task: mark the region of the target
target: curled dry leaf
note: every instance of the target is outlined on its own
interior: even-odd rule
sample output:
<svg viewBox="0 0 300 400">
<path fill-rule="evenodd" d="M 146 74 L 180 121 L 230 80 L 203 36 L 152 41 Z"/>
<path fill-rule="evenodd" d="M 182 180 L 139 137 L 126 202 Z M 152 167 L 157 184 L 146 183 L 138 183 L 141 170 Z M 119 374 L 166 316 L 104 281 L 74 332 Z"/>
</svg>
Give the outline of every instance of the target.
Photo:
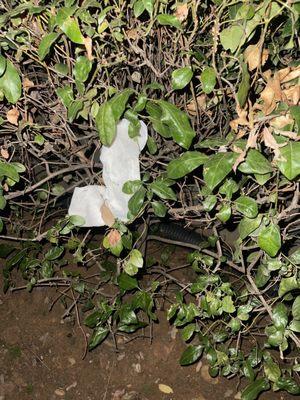
<svg viewBox="0 0 300 400">
<path fill-rule="evenodd" d="M 114 247 L 114 245 L 115 247 L 120 240 L 121 240 L 121 236 L 119 232 L 115 229 L 114 229 L 110 231 L 107 236 L 110 246 Z"/>
<path fill-rule="evenodd" d="M 168 394 L 174 393 L 172 388 L 170 386 L 163 384 L 159 384 L 158 386 L 159 390 L 163 393 Z"/>
<path fill-rule="evenodd" d="M 300 85 L 295 85 L 291 87 L 283 90 L 283 94 L 286 99 L 287 103 L 288 103 L 291 105 L 298 105 L 300 100 Z"/>
<path fill-rule="evenodd" d="M 84 40 L 84 45 L 86 49 L 87 54 L 87 58 L 91 61 L 93 60 L 92 51 L 92 39 L 89 37 L 85 37 Z"/>
<path fill-rule="evenodd" d="M 126 33 L 127 37 L 131 40 L 136 40 L 140 37 L 139 33 L 137 29 L 130 29 L 126 31 Z"/>
<path fill-rule="evenodd" d="M 192 100 L 187 106 L 187 110 L 191 115 L 195 115 L 197 106 L 198 106 L 199 109 L 205 110 L 207 105 L 207 98 L 206 94 L 202 94 L 198 96 L 197 96 L 196 100 Z"/>
<path fill-rule="evenodd" d="M 35 86 L 34 83 L 35 82 L 33 82 L 27 78 L 25 77 L 23 80 L 23 88 L 26 92 L 27 91 L 31 88 Z"/>
<path fill-rule="evenodd" d="M 294 68 L 292 67 L 287 67 L 279 71 L 278 72 L 279 78 L 281 83 L 285 83 L 297 78 L 300 77 L 300 66 L 298 66 Z"/>
<path fill-rule="evenodd" d="M 263 66 L 267 60 L 268 58 L 269 53 L 267 49 L 265 49 L 261 50 L 261 48 L 258 43 L 257 45 L 252 45 L 248 46 L 244 53 L 245 59 L 248 64 L 248 67 L 250 71 L 251 71 L 258 68 L 259 66 Z"/>
<path fill-rule="evenodd" d="M 7 119 L 10 123 L 18 126 L 19 111 L 18 112 L 17 108 L 13 107 L 12 109 L 8 111 L 6 115 Z"/>
<path fill-rule="evenodd" d="M 262 135 L 263 140 L 266 146 L 273 150 L 274 152 L 275 158 L 274 156 L 274 161 L 279 160 L 281 160 L 280 147 L 282 147 L 286 145 L 286 143 L 280 144 L 278 144 L 271 133 L 268 128 L 265 127 L 263 130 Z"/>
<path fill-rule="evenodd" d="M 187 3 L 181 3 L 183 4 L 178 4 L 176 10 L 175 15 L 180 22 L 183 22 L 187 18 L 189 10 L 188 7 Z"/>
<path fill-rule="evenodd" d="M 115 221 L 115 218 L 110 209 L 106 204 L 103 204 L 100 209 L 102 216 L 103 220 L 108 227 L 109 225 L 109 227 L 113 225 Z"/>
<path fill-rule="evenodd" d="M 236 110 L 238 117 L 230 122 L 230 126 L 233 130 L 237 132 L 238 130 L 238 126 L 249 126 L 248 113 L 247 109 L 242 109 L 237 103 Z"/>
<path fill-rule="evenodd" d="M 1 156 L 5 159 L 8 159 L 9 157 L 9 152 L 7 151 L 8 150 L 2 147 L 0 151 Z"/>
<path fill-rule="evenodd" d="M 290 124 L 293 124 L 294 120 L 288 115 L 282 115 L 277 117 L 276 117 L 271 120 L 270 123 L 271 126 L 278 129 L 281 129 Z"/>
</svg>

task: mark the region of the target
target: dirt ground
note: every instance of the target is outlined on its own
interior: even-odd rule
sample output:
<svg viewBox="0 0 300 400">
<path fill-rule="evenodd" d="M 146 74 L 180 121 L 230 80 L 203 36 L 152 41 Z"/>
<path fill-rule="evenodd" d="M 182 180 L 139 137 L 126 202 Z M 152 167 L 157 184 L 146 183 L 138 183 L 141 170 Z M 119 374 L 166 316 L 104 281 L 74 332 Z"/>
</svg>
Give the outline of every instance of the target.
<svg viewBox="0 0 300 400">
<path fill-rule="evenodd" d="M 65 309 L 58 301 L 50 313 L 48 308 L 57 296 L 55 288 L 34 289 L 32 293 L 20 291 L 4 295 L 1 288 L 0 295 L 0 400 L 60 400 L 208 400 L 239 399 L 244 383 L 237 380 L 227 380 L 222 378 L 212 379 L 208 373 L 208 368 L 204 361 L 188 367 L 180 367 L 178 361 L 185 346 L 180 337 L 168 323 L 163 312 L 159 312 L 159 324 L 154 324 L 152 345 L 148 339 L 140 338 L 130 340 L 120 337 L 118 344 L 119 350 L 117 354 L 112 341 L 106 341 L 89 354 L 82 360 L 84 345 L 83 335 L 76 322 L 61 319 Z M 269 392 L 261 395 L 260 400 L 295 399 L 287 394 Z M 161 385 L 167 385 L 174 393 L 164 394 Z M 0 287 L 2 282 L 0 277 Z"/>
</svg>

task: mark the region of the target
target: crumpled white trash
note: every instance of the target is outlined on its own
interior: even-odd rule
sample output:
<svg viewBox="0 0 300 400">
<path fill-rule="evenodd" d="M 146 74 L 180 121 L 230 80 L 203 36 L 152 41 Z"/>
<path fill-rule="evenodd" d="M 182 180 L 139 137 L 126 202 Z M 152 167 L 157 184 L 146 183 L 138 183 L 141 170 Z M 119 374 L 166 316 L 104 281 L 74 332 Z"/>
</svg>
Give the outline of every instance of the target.
<svg viewBox="0 0 300 400">
<path fill-rule="evenodd" d="M 132 140 L 128 135 L 129 120 L 123 119 L 117 124 L 116 137 L 110 147 L 102 146 L 101 150 L 100 159 L 103 165 L 103 179 L 105 186 L 91 185 L 75 188 L 68 212 L 69 215 L 77 215 L 82 216 L 85 220 L 84 227 L 93 227 L 106 225 L 110 225 L 109 220 L 116 218 L 124 222 L 128 221 L 127 215 L 128 211 L 128 202 L 131 196 L 122 192 L 122 188 L 125 182 L 129 180 L 140 180 L 140 171 L 139 156 L 147 141 L 148 134 L 146 125 L 141 121 L 140 135 Z"/>
</svg>

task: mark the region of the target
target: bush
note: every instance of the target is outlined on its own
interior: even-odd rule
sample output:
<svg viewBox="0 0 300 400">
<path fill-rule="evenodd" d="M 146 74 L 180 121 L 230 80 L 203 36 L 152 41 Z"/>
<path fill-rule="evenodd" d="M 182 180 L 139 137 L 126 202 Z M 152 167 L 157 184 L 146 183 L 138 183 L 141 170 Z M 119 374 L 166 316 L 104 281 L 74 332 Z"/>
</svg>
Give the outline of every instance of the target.
<svg viewBox="0 0 300 400">
<path fill-rule="evenodd" d="M 298 39 L 300 3 L 267 0 L 246 2 L 141 0 L 123 1 L 66 0 L 37 2 L 19 1 L 1 5 L 0 70 L 1 123 L 0 199 L 2 239 L 0 256 L 6 259 L 4 289 L 14 286 L 12 270 L 20 271 L 30 291 L 34 286 L 61 285 L 79 294 L 76 304 L 88 313 L 84 325 L 94 330 L 88 345 L 90 350 L 118 331 L 132 333 L 156 320 L 155 304 L 164 284 L 158 277 L 167 273 L 163 268 L 157 269 L 155 280 L 151 276 L 151 262 L 146 265 L 135 227 L 153 216 L 196 224 L 209 229 L 208 249 L 199 249 L 189 254 L 189 262 L 198 277 L 185 288 L 178 283 L 178 292 L 168 311 L 168 318 L 181 332 L 188 345 L 180 360 L 181 365 L 192 364 L 205 353 L 212 376 L 245 376 L 250 382 L 241 395 L 244 400 L 255 399 L 263 391 L 270 389 L 298 394 L 300 311 L 300 251 L 298 246 L 299 222 L 300 125 L 299 86 L 300 73 Z M 116 124 L 123 116 L 129 120 L 131 138 L 139 134 L 140 119 L 147 123 L 150 134 L 141 164 L 142 181 L 128 182 L 125 189 L 132 197 L 129 204 L 131 222 L 126 225 L 117 220 L 107 231 L 102 246 L 96 245 L 90 240 L 94 232 L 81 232 L 82 218 L 65 216 L 64 203 L 77 185 L 98 183 L 101 166 L 96 159 L 100 144 L 110 145 L 114 138 Z M 102 282 L 114 287 L 116 295 L 106 296 L 87 283 L 84 277 L 66 268 L 66 252 L 80 265 L 88 266 L 100 259 Z M 221 233 L 225 229 L 236 232 L 237 239 L 231 255 Z M 242 342 L 250 337 L 259 339 L 250 353 L 243 349 Z M 277 350 L 284 365 L 278 359 L 271 350 Z M 115 260 L 106 258 L 109 251 L 115 256 Z"/>
</svg>

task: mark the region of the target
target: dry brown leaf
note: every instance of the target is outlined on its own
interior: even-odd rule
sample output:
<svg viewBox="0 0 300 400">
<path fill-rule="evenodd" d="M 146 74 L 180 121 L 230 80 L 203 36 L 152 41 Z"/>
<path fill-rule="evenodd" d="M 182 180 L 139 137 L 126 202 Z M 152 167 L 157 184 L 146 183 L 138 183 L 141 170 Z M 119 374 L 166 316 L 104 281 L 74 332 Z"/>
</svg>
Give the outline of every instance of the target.
<svg viewBox="0 0 300 400">
<path fill-rule="evenodd" d="M 178 5 L 177 6 L 176 10 L 175 15 L 180 22 L 182 22 L 187 18 L 189 10 L 188 7 L 187 3 L 183 3 Z"/>
<path fill-rule="evenodd" d="M 159 390 L 163 393 L 168 394 L 174 393 L 172 388 L 170 386 L 163 384 L 159 384 L 158 386 Z"/>
<path fill-rule="evenodd" d="M 244 151 L 239 148 L 235 146 L 233 146 L 233 150 L 234 152 L 239 154 L 239 155 L 234 164 L 232 168 L 235 173 L 237 168 L 243 161 L 244 161 L 247 153 L 247 152 L 245 149 Z"/>
<path fill-rule="evenodd" d="M 282 115 L 274 118 L 270 121 L 270 125 L 275 128 L 280 129 L 284 128 L 286 125 L 293 124 L 294 120 L 288 115 Z"/>
<path fill-rule="evenodd" d="M 244 53 L 245 58 L 248 65 L 249 70 L 251 71 L 258 68 L 260 66 L 264 65 L 268 57 L 269 53 L 267 49 L 263 49 L 262 52 L 260 47 L 257 43 L 256 45 L 252 45 L 248 46 Z"/>
<path fill-rule="evenodd" d="M 198 107 L 198 108 L 204 110 L 206 109 L 207 103 L 207 96 L 204 94 L 200 94 L 202 95 L 197 96 L 196 100 L 197 101 L 193 100 L 187 105 L 187 109 L 190 114 L 195 115 L 196 113 L 196 103 Z"/>
<path fill-rule="evenodd" d="M 283 95 L 286 99 L 289 104 L 294 105 L 298 105 L 300 100 L 300 85 L 296 85 L 284 90 L 283 91 Z"/>
<path fill-rule="evenodd" d="M 284 131 L 281 130 L 280 133 L 281 136 L 287 137 L 293 140 L 298 141 L 300 140 L 300 136 L 298 136 L 298 134 L 296 132 Z"/>
<path fill-rule="evenodd" d="M 263 130 L 262 134 L 263 140 L 266 146 L 270 148 L 274 151 L 274 156 L 275 154 L 274 160 L 279 160 L 281 157 L 280 151 L 280 147 L 286 146 L 284 145 L 287 143 L 282 144 L 278 144 L 271 133 L 268 128 L 265 127 Z"/>
<path fill-rule="evenodd" d="M 4 159 L 8 159 L 9 157 L 9 152 L 7 151 L 8 150 L 2 147 L 0 151 L 1 155 Z"/>
<path fill-rule="evenodd" d="M 35 86 L 34 83 L 35 82 L 33 82 L 27 78 L 25 77 L 23 80 L 23 88 L 25 91 L 29 91 L 27 90 Z"/>
<path fill-rule="evenodd" d="M 84 45 L 86 49 L 87 54 L 87 58 L 91 61 L 93 60 L 92 51 L 92 39 L 89 37 L 85 37 L 84 40 Z"/>
<path fill-rule="evenodd" d="M 300 77 L 300 66 L 295 67 L 297 68 L 292 68 L 288 67 L 284 69 L 279 71 L 278 74 L 279 74 L 281 83 L 285 83 L 290 81 L 296 78 Z"/>
<path fill-rule="evenodd" d="M 20 114 L 16 107 L 14 107 L 8 111 L 6 115 L 7 119 L 10 123 L 18 126 L 18 119 Z"/>
<path fill-rule="evenodd" d="M 115 246 L 118 244 L 121 239 L 121 235 L 120 234 L 116 229 L 112 229 L 108 234 L 107 236 L 110 246 L 114 247 Z"/>
<path fill-rule="evenodd" d="M 130 29 L 126 31 L 126 35 L 127 35 L 129 39 L 133 40 L 137 40 L 140 36 L 138 30 L 136 29 Z"/>
<path fill-rule="evenodd" d="M 113 225 L 115 221 L 115 218 L 110 209 L 106 204 L 103 204 L 100 209 L 100 211 L 102 215 L 103 220 L 105 223 L 105 224 L 109 226 L 109 227 Z"/>
</svg>

